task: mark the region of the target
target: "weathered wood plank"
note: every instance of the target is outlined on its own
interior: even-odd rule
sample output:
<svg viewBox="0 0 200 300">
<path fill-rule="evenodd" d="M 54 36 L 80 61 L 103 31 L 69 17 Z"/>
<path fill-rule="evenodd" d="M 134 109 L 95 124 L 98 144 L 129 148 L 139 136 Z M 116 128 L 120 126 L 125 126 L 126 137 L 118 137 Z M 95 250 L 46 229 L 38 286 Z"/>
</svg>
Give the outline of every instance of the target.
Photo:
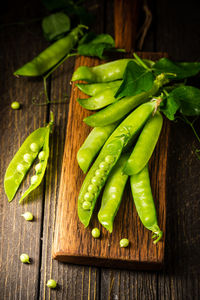
<svg viewBox="0 0 200 300">
<path fill-rule="evenodd" d="M 27 136 L 35 129 L 45 124 L 46 120 L 47 111 L 45 107 L 37 107 L 32 105 L 32 96 L 39 96 L 42 85 L 41 81 L 22 78 L 18 79 L 13 76 L 13 71 L 20 66 L 29 60 L 46 45 L 45 41 L 41 39 L 40 26 L 38 23 L 33 25 L 19 26 L 18 25 L 7 27 L 0 31 L 1 57 L 1 71 L 0 75 L 1 87 L 0 115 L 1 123 L 0 131 L 1 145 L 0 191 L 1 195 L 0 204 L 1 208 L 0 217 L 0 235 L 1 239 L 0 254 L 0 265 L 1 270 L 0 283 L 1 299 L 14 299 L 21 300 L 38 298 L 38 283 L 40 260 L 40 237 L 42 218 L 43 185 L 28 197 L 24 205 L 19 205 L 18 201 L 20 197 L 20 193 L 25 190 L 31 178 L 28 176 L 12 203 L 8 203 L 3 187 L 3 178 L 7 167 L 11 159 Z M 13 22 L 26 19 L 28 14 L 31 18 L 38 14 L 38 3 L 26 3 L 26 7 L 22 12 L 20 8 L 24 5 L 24 0 L 13 6 L 15 9 L 8 11 L 4 16 L 3 20 L 6 22 Z M 22 264 L 19 258 L 22 253 L 28 253 L 31 259 L 31 265 Z M 26 211 L 31 211 L 35 217 L 33 222 L 28 222 L 20 215 Z M 17 100 L 22 104 L 22 108 L 18 111 L 13 111 L 10 107 L 10 103 Z"/>
</svg>

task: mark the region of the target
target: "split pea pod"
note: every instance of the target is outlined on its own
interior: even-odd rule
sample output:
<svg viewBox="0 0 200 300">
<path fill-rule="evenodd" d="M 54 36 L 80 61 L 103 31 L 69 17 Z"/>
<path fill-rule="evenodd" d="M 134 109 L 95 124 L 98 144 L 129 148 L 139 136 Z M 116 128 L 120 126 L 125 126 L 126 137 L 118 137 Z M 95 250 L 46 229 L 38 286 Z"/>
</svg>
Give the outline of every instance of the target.
<svg viewBox="0 0 200 300">
<path fill-rule="evenodd" d="M 158 75 L 154 81 L 154 83 L 152 87 L 149 91 L 145 92 L 143 92 L 134 96 L 129 97 L 125 97 L 118 101 L 111 104 L 105 108 L 95 113 L 84 119 L 84 122 L 88 125 L 92 127 L 95 127 L 106 126 L 110 124 L 119 120 L 139 105 L 145 102 L 152 96 L 156 94 L 159 90 L 161 86 L 168 82 L 168 81 L 165 76 L 165 74 L 161 73 L 163 74 Z"/>
<path fill-rule="evenodd" d="M 54 66 L 63 58 L 70 53 L 70 52 L 74 47 L 78 41 L 79 37 L 79 36 L 83 35 L 83 31 L 82 31 L 85 27 L 84 25 L 80 25 L 75 28 L 66 36 L 58 40 L 50 46 L 43 51 L 37 56 L 34 59 L 27 63 L 16 71 L 15 70 L 14 75 L 29 76 L 40 76 L 44 74 Z"/>
<path fill-rule="evenodd" d="M 98 219 L 101 224 L 111 233 L 112 233 L 113 229 L 113 225 L 114 219 L 118 211 L 122 198 L 125 187 L 128 177 L 123 171 L 124 166 L 128 158 L 129 154 L 125 153 L 121 155 L 121 156 L 117 163 L 112 170 L 109 176 L 105 186 L 102 198 L 101 207 L 98 213 Z"/>
<path fill-rule="evenodd" d="M 36 130 L 29 135 L 19 149 L 10 163 L 6 171 L 4 179 L 4 187 L 9 203 L 13 199 L 18 189 L 26 174 L 30 168 L 37 156 L 45 141 L 45 137 L 48 131 L 47 127 L 43 127 Z"/>
<path fill-rule="evenodd" d="M 86 109 L 91 110 L 97 110 L 109 105 L 110 104 L 119 100 L 114 96 L 117 90 L 117 88 L 108 88 L 104 90 L 103 90 L 94 96 L 91 97 L 87 99 L 77 99 L 80 105 Z"/>
<path fill-rule="evenodd" d="M 118 123 L 116 123 L 103 127 L 95 127 L 90 133 L 80 148 L 77 154 L 77 160 L 80 167 L 83 171 L 85 173 L 86 173 L 91 163 L 104 144 L 116 127 Z"/>
<path fill-rule="evenodd" d="M 114 61 L 93 67 L 81 66 L 74 72 L 72 77 L 72 81 L 83 80 L 87 81 L 88 82 L 100 83 L 113 81 L 118 80 L 123 78 L 123 75 L 127 65 L 129 61 L 133 61 L 137 62 L 137 60 L 135 59 L 120 59 L 115 61 Z M 144 60 L 147 65 L 151 67 L 152 67 L 154 63 L 152 61 L 148 60 Z"/>
<path fill-rule="evenodd" d="M 118 137 L 113 139 L 105 146 L 104 146 L 96 160 L 90 169 L 83 183 L 79 194 L 78 201 L 78 215 L 80 220 L 86 228 L 88 226 L 95 206 L 96 201 L 100 192 L 103 187 L 108 176 L 113 167 L 118 160 L 123 149 L 124 144 L 127 137 L 124 134 Z"/>
<path fill-rule="evenodd" d="M 79 194 L 78 203 L 78 213 L 80 221 L 87 227 L 90 221 L 95 204 L 98 196 L 110 172 L 116 163 L 120 156 L 122 150 L 130 145 L 137 136 L 140 131 L 156 107 L 156 101 L 152 101 L 144 104 L 140 106 L 129 115 L 114 131 L 108 139 L 101 150 L 96 160 L 90 169 L 83 183 Z"/>
<path fill-rule="evenodd" d="M 131 154 L 125 166 L 124 171 L 127 175 L 131 175 L 139 173 L 145 166 L 148 162 L 153 152 L 159 137 L 162 128 L 163 120 L 162 115 L 157 111 L 155 115 L 150 118 L 145 125 Z"/>
<path fill-rule="evenodd" d="M 112 88 L 110 89 L 116 88 L 116 90 L 118 89 L 122 82 L 121 80 L 117 80 L 117 81 L 108 82 L 104 83 L 97 83 L 89 84 L 79 83 L 75 85 L 80 89 L 78 90 L 80 90 L 85 93 L 85 94 L 90 96 L 94 96 L 103 91 L 107 89 Z"/>
<path fill-rule="evenodd" d="M 154 202 L 151 189 L 148 169 L 148 165 L 147 165 L 137 174 L 133 175 L 130 177 L 130 181 L 133 198 L 136 208 L 137 211 L 141 221 L 144 226 L 145 227 L 153 232 L 153 234 L 152 238 L 156 238 L 153 243 L 157 243 L 162 237 L 163 233 L 160 229 L 158 225 L 156 211 Z"/>
</svg>

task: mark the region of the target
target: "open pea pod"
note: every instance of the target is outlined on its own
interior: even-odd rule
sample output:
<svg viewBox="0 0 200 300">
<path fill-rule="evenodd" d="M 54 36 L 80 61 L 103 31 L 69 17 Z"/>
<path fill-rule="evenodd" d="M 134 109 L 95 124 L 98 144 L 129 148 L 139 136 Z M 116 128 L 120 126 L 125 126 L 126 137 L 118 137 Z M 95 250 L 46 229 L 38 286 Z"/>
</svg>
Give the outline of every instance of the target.
<svg viewBox="0 0 200 300">
<path fill-rule="evenodd" d="M 30 168 L 36 158 L 37 157 L 40 150 L 43 146 L 48 129 L 47 127 L 43 127 L 36 130 L 27 137 L 27 138 L 21 146 L 10 163 L 6 171 L 4 179 L 4 188 L 9 202 L 12 201 L 18 189 L 26 174 Z"/>
<path fill-rule="evenodd" d="M 49 127 L 46 128 L 47 130 L 45 137 L 44 144 L 42 150 L 43 153 L 44 151 L 44 160 L 41 160 L 40 164 L 40 168 L 36 171 L 36 175 L 34 175 L 31 179 L 31 184 L 30 186 L 25 192 L 22 196 L 19 201 L 19 203 L 22 203 L 23 199 L 40 185 L 44 176 L 46 169 L 49 156 L 49 137 L 51 129 L 50 125 Z"/>
</svg>

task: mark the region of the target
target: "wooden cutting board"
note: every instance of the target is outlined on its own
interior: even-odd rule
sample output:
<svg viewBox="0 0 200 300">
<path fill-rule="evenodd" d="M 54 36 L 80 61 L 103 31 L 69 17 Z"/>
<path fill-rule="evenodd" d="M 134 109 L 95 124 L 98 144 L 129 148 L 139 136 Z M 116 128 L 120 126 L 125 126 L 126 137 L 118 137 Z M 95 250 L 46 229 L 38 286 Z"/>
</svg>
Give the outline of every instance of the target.
<svg viewBox="0 0 200 300">
<path fill-rule="evenodd" d="M 89 264 L 98 266 L 128 268 L 135 269 L 160 269 L 164 260 L 165 231 L 166 209 L 166 173 L 169 124 L 165 121 L 160 138 L 150 163 L 150 170 L 152 189 L 157 209 L 159 225 L 164 232 L 164 236 L 161 242 L 156 245 L 152 244 L 151 233 L 143 227 L 137 215 L 133 202 L 128 181 L 121 206 L 114 222 L 114 229 L 112 234 L 108 233 L 98 222 L 97 217 L 98 205 L 89 227 L 85 229 L 78 219 L 77 208 L 77 201 L 80 188 L 85 176 L 79 167 L 76 159 L 76 155 L 78 150 L 91 130 L 92 129 L 81 120 L 92 113 L 80 107 L 76 99 L 86 96 L 78 90 L 73 82 L 69 110 L 68 121 L 64 154 L 58 202 L 56 224 L 53 249 L 53 257 L 56 259 L 77 264 Z M 81 65 L 92 66 L 102 63 L 96 59 L 79 57 L 76 62 L 75 69 Z M 138 53 L 140 57 L 155 60 L 165 55 L 160 53 Z M 97 226 L 101 232 L 101 239 L 96 239 L 92 238 L 90 230 Z M 119 239 L 127 237 L 130 241 L 130 247 L 126 248 L 119 248 Z"/>
<path fill-rule="evenodd" d="M 89 227 L 85 229 L 78 218 L 77 209 L 77 202 L 79 191 L 85 176 L 79 167 L 76 159 L 76 155 L 78 150 L 91 130 L 82 120 L 91 113 L 80 106 L 76 100 L 78 98 L 86 98 L 86 96 L 75 87 L 73 82 L 70 102 L 64 153 L 63 159 L 61 179 L 58 202 L 56 223 L 53 248 L 53 258 L 70 263 L 110 267 L 137 269 L 160 269 L 164 261 L 165 230 L 166 216 L 166 170 L 169 127 L 169 123 L 165 121 L 160 138 L 150 163 L 150 170 L 152 189 L 158 214 L 159 225 L 164 232 L 163 240 L 156 245 L 153 244 L 150 232 L 144 228 L 139 219 L 134 206 L 128 181 L 120 208 L 115 220 L 113 234 L 108 233 L 98 222 L 97 214 L 100 203 L 99 200 Z M 115 38 L 117 47 L 125 48 L 129 52 L 134 48 L 135 41 L 139 3 L 139 1 L 127 0 L 115 0 Z M 93 58 L 80 57 L 76 60 L 75 69 L 82 65 L 89 66 L 95 66 L 104 62 Z M 164 53 L 138 53 L 140 57 L 155 60 L 167 55 Z M 93 227 L 98 227 L 101 232 L 101 239 L 96 239 L 92 238 L 91 231 Z M 127 248 L 119 248 L 119 242 L 121 238 L 128 238 L 131 245 Z"/>
</svg>

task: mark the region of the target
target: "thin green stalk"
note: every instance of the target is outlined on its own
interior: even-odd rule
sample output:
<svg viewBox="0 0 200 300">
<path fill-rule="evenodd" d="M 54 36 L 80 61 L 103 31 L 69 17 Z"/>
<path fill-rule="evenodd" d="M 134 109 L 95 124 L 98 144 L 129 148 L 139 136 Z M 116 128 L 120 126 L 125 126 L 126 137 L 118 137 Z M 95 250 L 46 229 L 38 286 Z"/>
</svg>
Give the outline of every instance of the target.
<svg viewBox="0 0 200 300">
<path fill-rule="evenodd" d="M 137 61 L 138 61 L 140 65 L 144 67 L 146 70 L 150 71 L 151 70 L 144 62 L 135 52 L 133 55 Z"/>
</svg>

